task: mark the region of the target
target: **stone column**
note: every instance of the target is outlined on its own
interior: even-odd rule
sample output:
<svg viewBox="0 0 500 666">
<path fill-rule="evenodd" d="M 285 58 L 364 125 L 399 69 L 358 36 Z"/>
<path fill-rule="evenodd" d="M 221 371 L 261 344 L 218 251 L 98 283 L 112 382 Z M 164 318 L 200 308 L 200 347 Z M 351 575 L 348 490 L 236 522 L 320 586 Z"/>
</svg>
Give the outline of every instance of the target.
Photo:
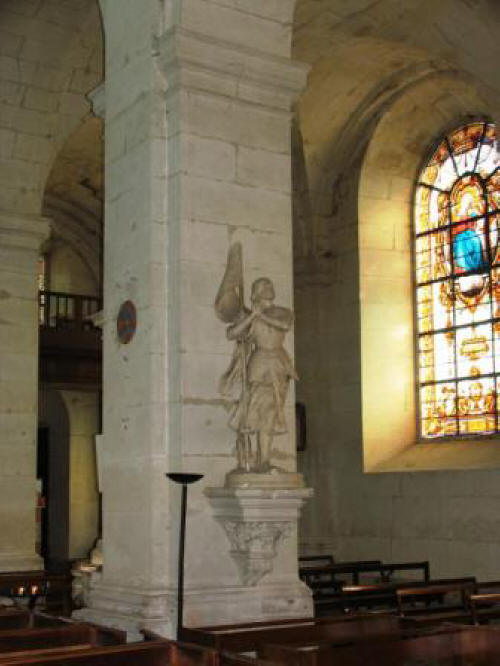
<svg viewBox="0 0 500 666">
<path fill-rule="evenodd" d="M 243 582 L 222 525 L 216 519 L 203 489 L 222 485 L 227 472 L 234 467 L 234 434 L 227 426 L 226 404 L 218 392 L 218 380 L 231 360 L 232 348 L 212 307 L 224 270 L 228 249 L 233 240 L 242 242 L 247 283 L 262 274 L 274 280 L 277 303 L 293 308 L 290 173 L 290 119 L 292 103 L 306 81 L 306 68 L 289 60 L 293 0 L 243 1 L 240 9 L 205 0 L 174 2 L 170 14 L 161 14 L 161 3 L 149 1 L 137 3 L 102 2 L 106 36 L 105 129 L 106 168 L 102 478 L 104 566 L 102 580 L 92 588 L 88 609 L 78 615 L 135 630 L 144 625 L 173 636 L 175 625 L 178 531 L 180 489 L 165 480 L 166 471 L 197 471 L 206 477 L 189 490 L 187 523 L 185 624 L 305 614 L 311 612 L 310 595 L 298 580 L 296 526 L 290 529 L 277 555 L 274 570 L 261 579 L 267 593 Z M 274 460 L 289 471 L 295 471 L 293 390 L 286 408 L 291 433 L 276 442 Z M 137 309 L 137 331 L 131 342 L 121 345 L 116 338 L 116 316 L 121 302 L 132 299 Z M 289 336 L 289 351 L 293 356 L 293 339 Z"/>
<path fill-rule="evenodd" d="M 159 41 L 160 64 L 167 83 L 169 188 L 172 193 L 169 222 L 177 237 L 170 259 L 176 270 L 176 310 L 172 335 L 173 346 L 181 351 L 176 360 L 178 371 L 172 376 L 174 393 L 178 402 L 172 416 L 176 425 L 175 436 L 182 444 L 180 464 L 185 471 L 203 471 L 205 479 L 191 489 L 186 558 L 185 624 L 194 625 L 305 615 L 311 612 L 310 594 L 297 579 L 296 510 L 285 536 L 277 540 L 276 556 L 265 576 L 254 580 L 245 574 L 234 555 L 234 545 L 224 532 L 228 525 L 214 520 L 215 515 L 203 494 L 203 488 L 222 486 L 227 471 L 235 466 L 235 433 L 229 429 L 227 408 L 218 392 L 219 380 L 230 364 L 234 346 L 226 338 L 225 327 L 215 317 L 213 303 L 224 272 L 228 249 L 233 242 L 241 242 L 247 307 L 252 280 L 264 276 L 271 278 L 276 289 L 276 303 L 293 309 L 291 195 L 291 105 L 306 81 L 307 69 L 289 59 L 290 2 L 279 2 L 270 7 L 262 3 L 243 3 L 245 13 L 205 2 L 187 7 L 181 26 L 171 27 Z M 290 435 L 274 439 L 273 462 L 291 472 L 295 470 L 294 401 L 292 388 L 286 410 Z M 293 338 L 288 349 L 293 358 Z M 262 521 L 270 519 L 263 510 Z"/>
<path fill-rule="evenodd" d="M 48 238 L 50 227 L 46 218 L 21 217 L 0 211 L 0 301 L 1 305 L 0 328 L 0 532 L 0 571 L 42 569 L 44 563 L 35 551 L 36 463 L 38 376 L 38 301 L 37 262 L 41 243 Z"/>
</svg>

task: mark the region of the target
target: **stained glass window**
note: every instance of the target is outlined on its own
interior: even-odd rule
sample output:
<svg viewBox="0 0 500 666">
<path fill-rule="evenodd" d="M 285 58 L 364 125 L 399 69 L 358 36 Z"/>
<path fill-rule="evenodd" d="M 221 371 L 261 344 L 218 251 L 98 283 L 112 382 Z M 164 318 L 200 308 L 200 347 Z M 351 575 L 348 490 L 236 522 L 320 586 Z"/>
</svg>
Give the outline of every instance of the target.
<svg viewBox="0 0 500 666">
<path fill-rule="evenodd" d="M 496 403 L 500 390 L 500 259 L 498 226 L 500 221 L 500 176 L 495 127 L 493 123 L 476 121 L 460 127 L 443 138 L 421 172 L 415 193 L 415 251 L 419 417 L 421 438 L 428 440 L 433 438 L 490 435 L 499 432 L 500 405 Z"/>
</svg>

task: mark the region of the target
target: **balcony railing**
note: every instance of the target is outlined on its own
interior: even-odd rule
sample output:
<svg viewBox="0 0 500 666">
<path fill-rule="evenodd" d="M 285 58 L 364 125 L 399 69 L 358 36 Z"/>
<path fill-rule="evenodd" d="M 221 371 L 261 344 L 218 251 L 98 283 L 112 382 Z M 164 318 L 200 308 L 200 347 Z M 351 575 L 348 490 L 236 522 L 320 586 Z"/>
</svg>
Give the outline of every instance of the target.
<svg viewBox="0 0 500 666">
<path fill-rule="evenodd" d="M 58 292 L 43 290 L 39 292 L 39 323 L 41 327 L 63 330 L 90 330 L 94 329 L 94 325 L 90 317 L 98 312 L 102 308 L 102 303 L 99 298 L 91 296 L 70 294 L 62 292 Z"/>
</svg>

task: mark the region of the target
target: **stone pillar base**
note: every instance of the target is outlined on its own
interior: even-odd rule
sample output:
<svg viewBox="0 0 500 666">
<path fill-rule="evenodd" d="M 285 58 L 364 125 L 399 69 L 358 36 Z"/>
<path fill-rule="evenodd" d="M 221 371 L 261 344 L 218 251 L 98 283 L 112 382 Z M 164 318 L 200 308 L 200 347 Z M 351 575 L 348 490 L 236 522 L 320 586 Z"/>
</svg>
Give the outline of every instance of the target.
<svg viewBox="0 0 500 666">
<path fill-rule="evenodd" d="M 223 587 L 195 590 L 186 590 L 184 600 L 184 625 L 191 627 L 306 617 L 313 616 L 313 606 L 311 593 L 308 587 L 296 579 L 288 583 L 284 582 L 255 587 Z M 142 593 L 129 589 L 113 587 L 99 584 L 92 588 L 88 600 L 89 606 L 73 612 L 72 617 L 79 620 L 118 628 L 127 632 L 128 641 L 141 640 L 140 629 L 147 628 L 168 638 L 175 638 L 176 628 L 175 616 L 177 599 L 175 593 L 161 590 Z"/>
<path fill-rule="evenodd" d="M 44 561 L 38 554 L 16 553 L 0 553 L 0 571 L 4 572 L 17 571 L 25 571 L 44 570 Z"/>
<path fill-rule="evenodd" d="M 79 620 L 96 623 L 120 629 L 127 632 L 128 641 L 141 640 L 140 629 L 147 628 L 166 637 L 174 638 L 176 630 L 176 595 L 172 592 L 167 593 L 164 589 L 141 591 L 136 588 L 129 588 L 99 582 L 91 585 L 91 589 L 87 599 L 88 606 L 73 612 L 72 617 Z"/>
<path fill-rule="evenodd" d="M 311 590 L 299 580 L 296 546 L 297 523 L 301 506 L 313 494 L 311 489 L 298 487 L 285 489 L 241 488 L 209 488 L 205 490 L 216 518 L 223 526 L 228 538 L 226 546 L 237 565 L 240 582 L 234 580 L 229 583 L 211 581 L 211 585 L 192 587 L 187 583 L 184 593 L 184 625 L 189 627 L 251 622 L 314 616 Z M 147 628 L 166 637 L 175 638 L 177 591 L 171 587 L 145 590 L 108 583 L 92 578 L 86 599 L 87 607 L 73 613 L 73 617 L 126 630 L 130 641 L 139 639 L 141 628 Z M 272 572 L 279 550 L 281 555 L 280 571 Z"/>
</svg>

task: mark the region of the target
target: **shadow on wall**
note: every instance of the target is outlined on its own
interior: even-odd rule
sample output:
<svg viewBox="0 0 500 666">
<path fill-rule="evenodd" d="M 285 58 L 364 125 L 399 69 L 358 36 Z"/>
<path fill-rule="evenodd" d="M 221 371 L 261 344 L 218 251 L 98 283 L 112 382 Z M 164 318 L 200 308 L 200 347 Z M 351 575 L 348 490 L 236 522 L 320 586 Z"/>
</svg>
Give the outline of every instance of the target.
<svg viewBox="0 0 500 666">
<path fill-rule="evenodd" d="M 59 391 L 51 389 L 43 389 L 39 395 L 39 429 L 46 429 L 44 477 L 42 481 L 42 490 L 46 502 L 44 526 L 45 534 L 41 542 L 45 544 L 45 568 L 54 568 L 62 566 L 69 558 L 69 455 L 70 429 L 68 412 Z"/>
</svg>

